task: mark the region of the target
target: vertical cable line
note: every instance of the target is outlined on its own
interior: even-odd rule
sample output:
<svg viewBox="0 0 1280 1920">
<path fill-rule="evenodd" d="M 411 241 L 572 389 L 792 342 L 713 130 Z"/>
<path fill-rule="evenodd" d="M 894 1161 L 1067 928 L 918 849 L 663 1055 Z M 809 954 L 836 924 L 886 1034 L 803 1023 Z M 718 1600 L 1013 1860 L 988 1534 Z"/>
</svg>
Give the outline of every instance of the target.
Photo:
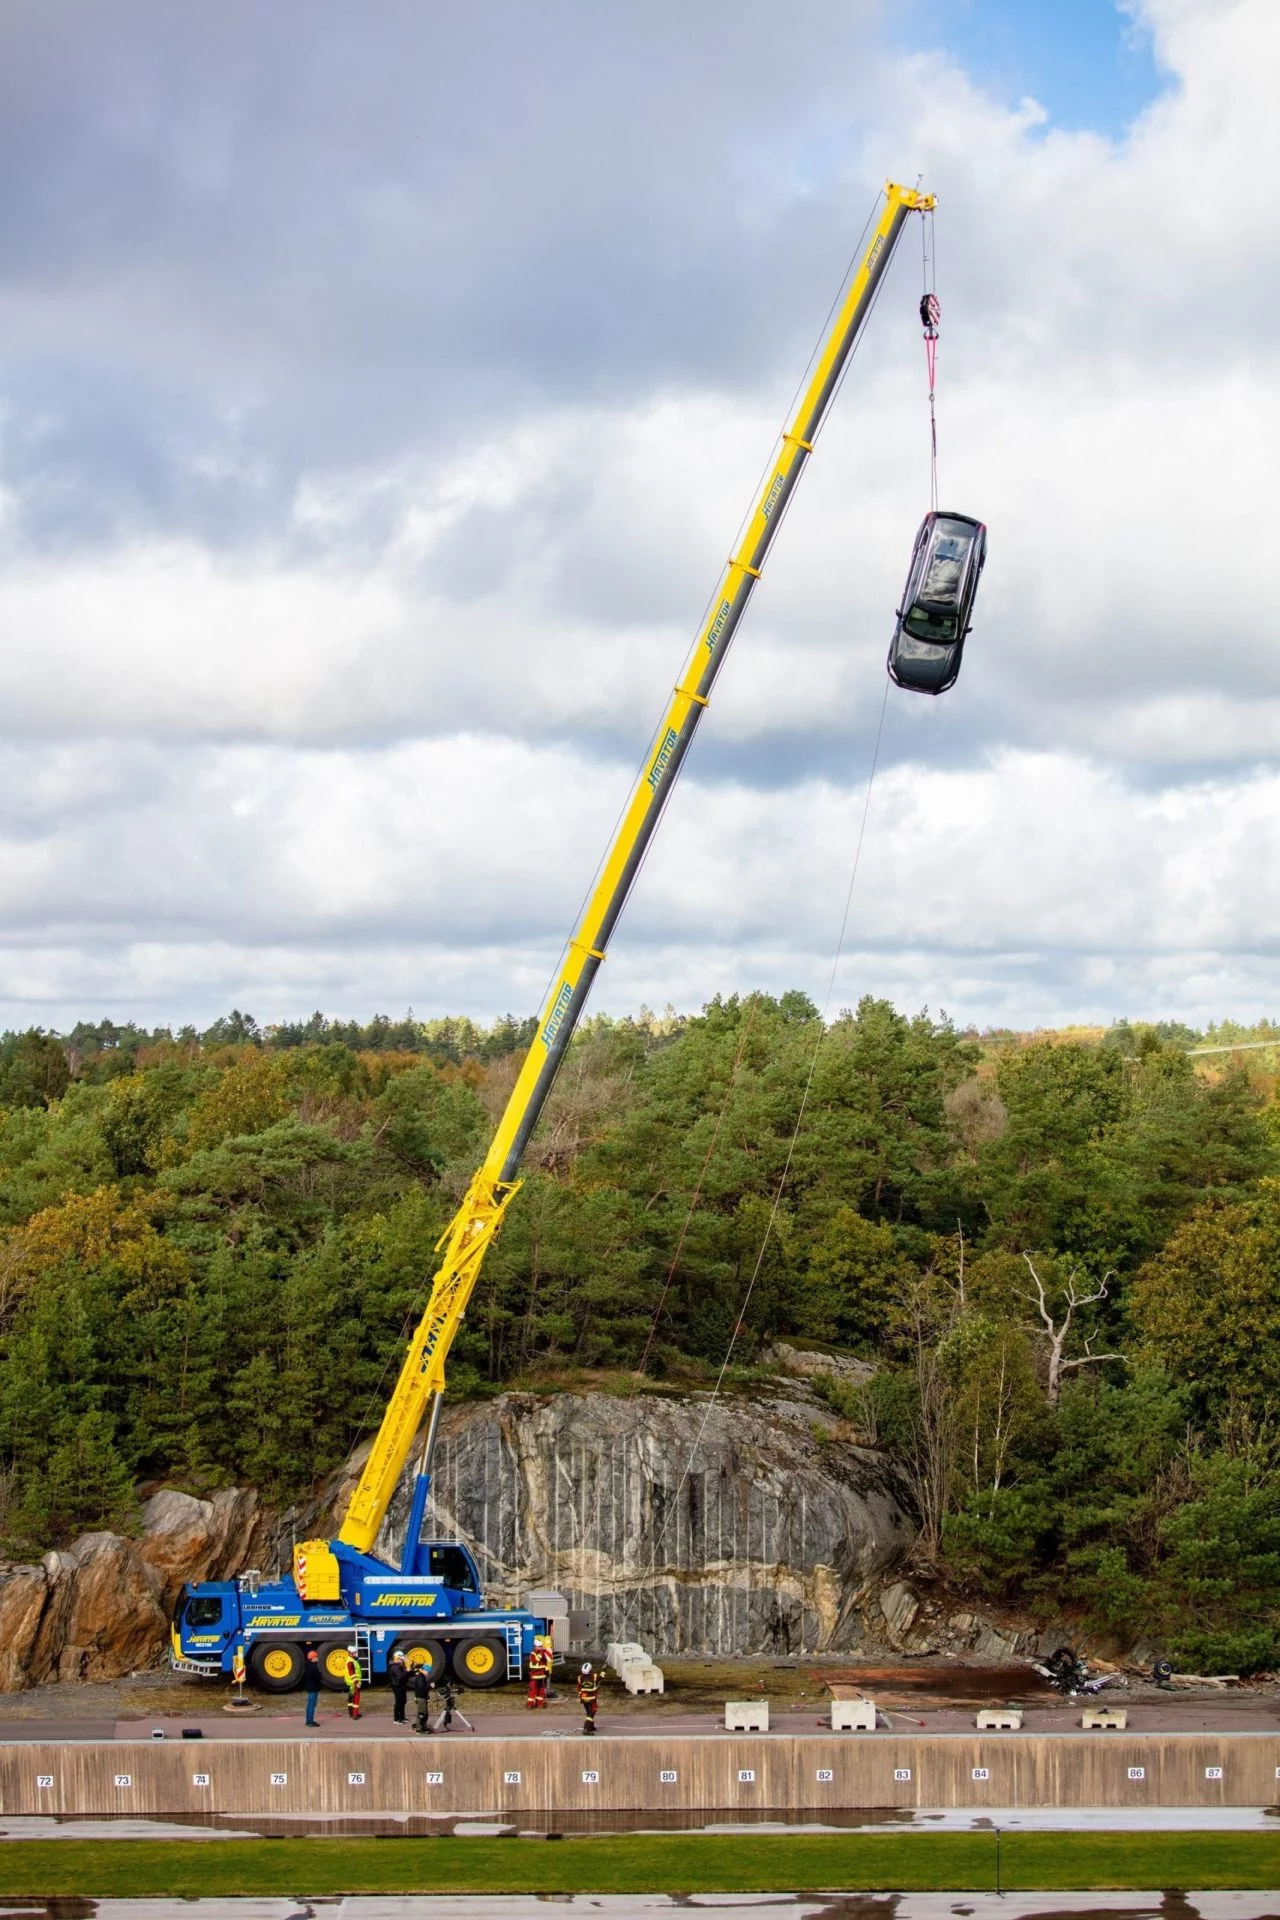
<svg viewBox="0 0 1280 1920">
<path fill-rule="evenodd" d="M 656 1569 L 659 1550 L 666 1535 L 672 1513 L 678 1513 L 680 1496 L 689 1478 L 737 1344 L 774 1229 L 805 1118 L 843 954 L 865 836 L 884 728 L 890 682 L 886 678 L 851 868 L 824 1001 L 799 1107 L 759 1248 L 725 1355 L 663 1523 L 655 1538 L 645 1578 L 651 1580 Z M 639 1587 L 623 1612 L 624 1629 L 639 1598 Z"/>
</svg>

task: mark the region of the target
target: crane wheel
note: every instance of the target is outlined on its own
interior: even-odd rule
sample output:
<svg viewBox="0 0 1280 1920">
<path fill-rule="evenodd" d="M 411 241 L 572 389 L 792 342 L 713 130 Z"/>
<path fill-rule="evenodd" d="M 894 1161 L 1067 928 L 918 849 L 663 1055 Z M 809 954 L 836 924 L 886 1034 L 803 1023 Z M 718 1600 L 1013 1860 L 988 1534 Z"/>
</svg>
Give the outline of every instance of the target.
<svg viewBox="0 0 1280 1920">
<path fill-rule="evenodd" d="M 433 1686 L 443 1677 L 448 1663 L 444 1647 L 438 1640 L 419 1633 L 411 1632 L 398 1637 L 391 1651 L 403 1654 L 407 1666 L 411 1671 L 420 1668 L 426 1669 Z"/>
<path fill-rule="evenodd" d="M 317 1651 L 322 1683 L 325 1688 L 342 1693 L 345 1689 L 346 1660 L 349 1642 L 345 1638 L 320 1641 Z"/>
<path fill-rule="evenodd" d="M 508 1677 L 506 1644 L 503 1639 L 495 1635 L 478 1635 L 455 1642 L 452 1649 L 452 1666 L 455 1677 L 468 1688 L 483 1689 L 501 1685 Z"/>
<path fill-rule="evenodd" d="M 259 1642 L 250 1651 L 248 1665 L 255 1686 L 269 1692 L 284 1693 L 296 1687 L 301 1679 L 304 1665 L 304 1656 L 300 1645 L 282 1641 Z"/>
</svg>

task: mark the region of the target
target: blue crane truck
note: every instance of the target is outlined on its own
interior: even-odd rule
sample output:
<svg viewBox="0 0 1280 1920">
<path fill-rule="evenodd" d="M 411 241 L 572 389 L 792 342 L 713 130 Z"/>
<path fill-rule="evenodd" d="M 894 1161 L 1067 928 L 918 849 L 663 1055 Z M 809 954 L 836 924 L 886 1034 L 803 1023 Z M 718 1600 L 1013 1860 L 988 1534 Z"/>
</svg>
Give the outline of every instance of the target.
<svg viewBox="0 0 1280 1920">
<path fill-rule="evenodd" d="M 413 1555 L 415 1571 L 398 1570 L 373 1556 L 340 1551 L 336 1599 L 313 1599 L 316 1543 L 295 1559 L 295 1576 L 267 1581 L 250 1571 L 233 1580 L 203 1582 L 183 1588 L 171 1630 L 171 1664 L 178 1673 L 206 1677 L 231 1676 L 237 1652 L 242 1651 L 252 1684 L 267 1692 L 285 1693 L 301 1684 L 307 1645 L 316 1646 L 324 1686 L 342 1689 L 348 1649 L 354 1651 L 367 1682 L 384 1678 L 393 1653 L 399 1649 L 411 1667 L 426 1666 L 434 1683 L 449 1677 L 470 1688 L 486 1688 L 523 1675 L 536 1636 L 546 1636 L 555 1652 L 564 1652 L 569 1622 L 564 1602 L 555 1594 L 534 1596 L 549 1607 L 546 1614 L 526 1609 L 492 1609 L 485 1606 L 475 1561 L 465 1546 L 455 1542 L 423 1542 Z"/>
</svg>

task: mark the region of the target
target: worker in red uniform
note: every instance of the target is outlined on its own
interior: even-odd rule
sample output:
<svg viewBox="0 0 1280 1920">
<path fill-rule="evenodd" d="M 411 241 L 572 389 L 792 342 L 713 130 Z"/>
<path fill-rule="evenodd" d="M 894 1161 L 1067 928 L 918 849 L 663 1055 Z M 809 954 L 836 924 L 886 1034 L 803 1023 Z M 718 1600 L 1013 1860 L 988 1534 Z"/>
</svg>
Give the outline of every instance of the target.
<svg viewBox="0 0 1280 1920">
<path fill-rule="evenodd" d="M 552 1668 L 552 1651 L 545 1638 L 540 1636 L 535 1638 L 528 1662 L 529 1686 L 527 1700 L 527 1708 L 547 1707 L 547 1690 Z"/>
<path fill-rule="evenodd" d="M 598 1704 L 599 1681 L 597 1675 L 590 1662 L 585 1662 L 578 1677 L 577 1688 L 578 1696 L 584 1712 L 583 1735 L 595 1735 L 595 1720 Z"/>
</svg>

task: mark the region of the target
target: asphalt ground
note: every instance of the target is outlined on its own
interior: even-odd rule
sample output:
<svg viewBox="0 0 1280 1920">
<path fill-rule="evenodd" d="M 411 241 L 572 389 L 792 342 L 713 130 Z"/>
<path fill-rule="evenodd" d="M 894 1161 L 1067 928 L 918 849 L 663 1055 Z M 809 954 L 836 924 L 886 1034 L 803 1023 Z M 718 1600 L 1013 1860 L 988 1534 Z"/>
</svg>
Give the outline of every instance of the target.
<svg viewBox="0 0 1280 1920">
<path fill-rule="evenodd" d="M 1028 1733 L 1066 1735 L 1077 1729 L 1084 1704 L 1121 1706 L 1128 1712 L 1130 1732 L 1259 1733 L 1280 1729 L 1280 1688 L 1274 1683 L 1164 1693 L 1136 1678 L 1088 1700 L 1063 1701 L 1027 1667 L 981 1668 L 923 1662 L 891 1667 L 808 1661 L 769 1662 L 678 1660 L 664 1663 L 667 1693 L 633 1698 L 608 1681 L 602 1690 L 599 1733 L 623 1737 L 655 1731 L 712 1736 L 722 1728 L 726 1700 L 768 1698 L 772 1730 L 793 1734 L 830 1730 L 830 1686 L 858 1686 L 873 1698 L 892 1732 L 958 1733 L 973 1731 L 974 1712 L 981 1706 L 1017 1705 Z M 205 1739 L 345 1738 L 356 1731 L 339 1694 L 322 1693 L 317 1729 L 305 1730 L 305 1695 L 249 1694 L 256 1712 L 226 1713 L 229 1689 L 219 1682 L 182 1681 L 167 1671 L 112 1681 L 61 1684 L 0 1696 L 0 1740 L 102 1741 L 147 1739 L 154 1727 L 170 1738 L 197 1726 Z M 458 1706 L 472 1727 L 455 1720 L 451 1738 L 507 1738 L 536 1730 L 570 1736 L 582 1726 L 570 1679 L 559 1674 L 548 1709 L 529 1712 L 519 1686 L 458 1694 Z M 364 1689 L 360 1738 L 413 1739 L 412 1724 L 395 1725 L 389 1692 L 382 1686 Z M 433 1696 L 432 1725 L 435 1730 L 441 1711 Z"/>
</svg>

